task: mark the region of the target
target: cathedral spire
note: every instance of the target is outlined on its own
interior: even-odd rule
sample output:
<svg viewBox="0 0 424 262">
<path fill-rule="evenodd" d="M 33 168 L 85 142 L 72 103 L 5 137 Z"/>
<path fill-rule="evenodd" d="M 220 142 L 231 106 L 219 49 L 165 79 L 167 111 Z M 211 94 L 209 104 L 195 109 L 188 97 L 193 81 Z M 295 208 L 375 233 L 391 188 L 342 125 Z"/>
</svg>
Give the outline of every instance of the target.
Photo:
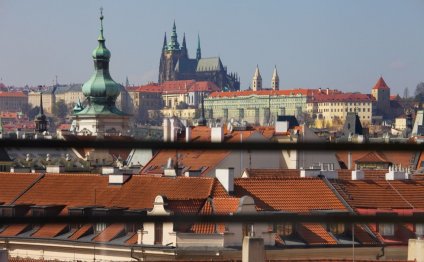
<svg viewBox="0 0 424 262">
<path fill-rule="evenodd" d="M 163 47 L 163 51 L 165 51 L 167 47 L 167 38 L 166 33 L 165 31 L 164 38 Z"/>
<path fill-rule="evenodd" d="M 180 49 L 177 37 L 176 27 L 175 20 L 174 20 L 172 33 L 171 34 L 171 40 L 169 44 L 168 45 L 168 49 L 172 51 L 175 51 Z"/>
<path fill-rule="evenodd" d="M 182 48 L 186 49 L 184 48 L 186 48 L 186 43 L 185 32 L 183 35 Z"/>
<path fill-rule="evenodd" d="M 276 66 L 275 65 L 272 77 L 271 86 L 273 90 L 279 90 L 279 78 Z"/>
<path fill-rule="evenodd" d="M 262 89 L 262 78 L 259 69 L 258 64 L 257 66 L 254 75 L 252 79 L 252 89 L 253 91 L 257 91 Z"/>
<path fill-rule="evenodd" d="M 36 116 L 35 123 L 36 126 L 35 131 L 39 133 L 43 133 L 43 132 L 47 131 L 47 119 L 45 115 L 44 116 L 43 103 L 42 96 L 42 92 L 40 92 L 40 110 L 38 115 Z"/>
<path fill-rule="evenodd" d="M 199 60 L 201 59 L 201 52 L 200 41 L 200 37 L 198 33 L 198 41 L 197 46 L 196 59 Z"/>
<path fill-rule="evenodd" d="M 40 115 L 44 115 L 43 104 L 42 96 L 42 92 L 40 92 Z"/>
</svg>

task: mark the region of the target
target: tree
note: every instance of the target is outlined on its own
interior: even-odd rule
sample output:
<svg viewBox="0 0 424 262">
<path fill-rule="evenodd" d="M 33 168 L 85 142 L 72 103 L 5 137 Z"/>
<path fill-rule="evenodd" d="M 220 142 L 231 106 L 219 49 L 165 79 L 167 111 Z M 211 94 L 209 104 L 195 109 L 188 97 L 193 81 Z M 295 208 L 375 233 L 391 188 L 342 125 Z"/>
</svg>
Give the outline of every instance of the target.
<svg viewBox="0 0 424 262">
<path fill-rule="evenodd" d="M 68 108 L 66 104 L 65 105 L 65 101 L 61 99 L 62 100 L 60 100 L 54 104 L 53 111 L 54 114 L 59 118 L 63 119 L 67 116 L 68 112 Z"/>
<path fill-rule="evenodd" d="M 417 84 L 415 91 L 415 100 L 419 102 L 424 102 L 424 82 L 421 82 Z"/>
</svg>

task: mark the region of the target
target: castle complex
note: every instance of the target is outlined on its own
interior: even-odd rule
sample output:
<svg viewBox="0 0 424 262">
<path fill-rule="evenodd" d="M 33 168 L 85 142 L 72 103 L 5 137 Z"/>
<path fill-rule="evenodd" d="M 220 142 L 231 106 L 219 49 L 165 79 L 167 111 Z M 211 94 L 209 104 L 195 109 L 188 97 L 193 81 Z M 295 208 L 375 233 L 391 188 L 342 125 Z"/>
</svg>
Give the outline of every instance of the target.
<svg viewBox="0 0 424 262">
<path fill-rule="evenodd" d="M 198 37 L 198 44 L 196 54 L 196 58 L 189 58 L 186 42 L 185 35 L 184 35 L 181 47 L 178 41 L 177 36 L 175 21 L 173 27 L 169 43 L 165 34 L 163 46 L 161 54 L 159 70 L 159 77 L 158 82 L 162 83 L 166 81 L 183 80 L 210 81 L 214 83 L 223 90 L 228 91 L 240 90 L 240 84 L 239 77 L 234 73 L 228 73 L 226 68 L 222 63 L 220 57 L 216 57 L 202 58 L 200 44 L 200 37 Z"/>
</svg>

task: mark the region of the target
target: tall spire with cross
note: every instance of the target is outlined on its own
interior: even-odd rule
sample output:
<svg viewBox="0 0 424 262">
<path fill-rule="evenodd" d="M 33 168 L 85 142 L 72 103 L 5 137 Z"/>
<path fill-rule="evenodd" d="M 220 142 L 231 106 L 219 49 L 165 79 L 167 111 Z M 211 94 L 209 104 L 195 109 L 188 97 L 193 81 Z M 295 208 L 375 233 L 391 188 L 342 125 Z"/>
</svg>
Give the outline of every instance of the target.
<svg viewBox="0 0 424 262">
<path fill-rule="evenodd" d="M 196 55 L 196 59 L 199 60 L 201 59 L 201 52 L 200 41 L 200 37 L 198 33 L 198 39 L 197 48 Z"/>
</svg>

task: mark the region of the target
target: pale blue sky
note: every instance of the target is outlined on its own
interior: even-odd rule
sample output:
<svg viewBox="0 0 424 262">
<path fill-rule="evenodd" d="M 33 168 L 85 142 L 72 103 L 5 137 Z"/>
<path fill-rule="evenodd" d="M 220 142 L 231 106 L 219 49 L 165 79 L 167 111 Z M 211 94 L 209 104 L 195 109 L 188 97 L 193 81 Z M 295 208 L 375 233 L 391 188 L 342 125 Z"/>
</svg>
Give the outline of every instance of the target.
<svg viewBox="0 0 424 262">
<path fill-rule="evenodd" d="M 353 1 L 331 0 L 270 1 L 226 0 L 203 1 L 193 0 L 168 1 L 112 0 L 75 0 L 69 1 L 47 0 L 0 0 L 0 77 L 6 85 L 26 85 L 51 84 L 57 74 L 60 83 L 81 82 L 88 80 L 93 70 L 91 52 L 96 46 L 99 26 L 98 17 L 99 7 L 104 6 L 106 46 L 112 51 L 111 74 L 117 82 L 124 82 L 126 75 L 132 84 L 142 84 L 148 81 L 156 81 L 164 32 L 169 33 L 175 18 L 180 42 L 185 31 L 190 55 L 195 56 L 197 33 L 200 33 L 203 57 L 219 55 L 230 71 L 238 72 L 241 77 L 243 90 L 248 87 L 256 65 L 259 64 L 265 87 L 269 86 L 273 67 L 277 64 L 282 88 L 305 87 L 309 88 L 326 87 L 349 91 L 369 92 L 379 76 L 383 75 L 393 92 L 402 94 L 406 86 L 412 93 L 417 83 L 424 80 L 424 0 L 357 0 Z"/>
</svg>

